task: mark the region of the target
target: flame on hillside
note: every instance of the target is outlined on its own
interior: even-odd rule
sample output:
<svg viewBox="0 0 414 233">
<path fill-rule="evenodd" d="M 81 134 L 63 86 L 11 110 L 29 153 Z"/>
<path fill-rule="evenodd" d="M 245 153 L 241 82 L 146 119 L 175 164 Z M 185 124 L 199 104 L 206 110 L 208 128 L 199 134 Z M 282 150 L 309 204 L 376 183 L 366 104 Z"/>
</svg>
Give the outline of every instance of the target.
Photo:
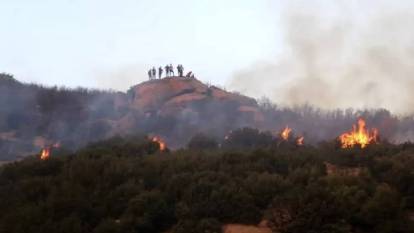
<svg viewBox="0 0 414 233">
<path fill-rule="evenodd" d="M 50 147 L 45 147 L 47 148 L 43 148 L 41 152 L 40 157 L 41 160 L 45 160 L 49 158 L 50 156 Z"/>
<path fill-rule="evenodd" d="M 352 131 L 344 133 L 338 137 L 341 144 L 342 148 L 350 148 L 355 146 L 358 145 L 362 148 L 364 148 L 369 144 L 376 143 L 378 138 L 378 130 L 374 128 L 370 130 L 366 130 L 366 123 L 364 119 L 360 118 L 361 119 L 358 119 L 357 125 L 353 125 L 353 127 Z"/>
<path fill-rule="evenodd" d="M 301 136 L 296 139 L 296 143 L 299 147 L 300 146 L 304 145 L 304 136 Z"/>
<path fill-rule="evenodd" d="M 54 144 L 53 144 L 49 146 L 44 147 L 41 151 L 40 155 L 40 159 L 43 160 L 45 160 L 49 158 L 50 157 L 52 148 L 58 148 L 60 147 L 60 143 L 56 143 Z"/>
<path fill-rule="evenodd" d="M 160 151 L 162 151 L 166 150 L 166 144 L 160 137 L 156 136 L 154 136 L 153 138 L 152 136 L 152 141 L 158 143 Z"/>
<path fill-rule="evenodd" d="M 289 138 L 290 132 L 291 134 L 292 129 L 287 126 L 281 131 L 280 135 L 283 140 L 287 141 Z"/>
</svg>

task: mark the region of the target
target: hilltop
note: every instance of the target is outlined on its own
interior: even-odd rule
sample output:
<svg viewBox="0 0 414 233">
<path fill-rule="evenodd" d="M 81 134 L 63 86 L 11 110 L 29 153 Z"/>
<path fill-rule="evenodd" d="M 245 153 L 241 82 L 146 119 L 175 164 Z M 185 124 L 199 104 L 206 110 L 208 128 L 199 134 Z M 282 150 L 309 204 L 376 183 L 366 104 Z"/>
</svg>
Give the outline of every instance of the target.
<svg viewBox="0 0 414 233">
<path fill-rule="evenodd" d="M 13 158 L 17 155 L 36 153 L 45 145 L 58 142 L 65 146 L 76 148 L 89 142 L 116 135 L 135 134 L 151 134 L 160 136 L 169 143 L 171 147 L 178 147 L 184 145 L 195 133 L 208 131 L 210 134 L 222 137 L 229 130 L 243 126 L 253 126 L 263 118 L 256 100 L 239 94 L 229 92 L 214 86 L 207 85 L 194 78 L 172 77 L 147 81 L 133 86 L 126 92 L 116 92 L 82 89 L 84 88 L 72 89 L 53 87 L 47 87 L 19 82 L 10 75 L 1 74 L 0 81 L 2 114 L 0 118 L 0 160 Z"/>
<path fill-rule="evenodd" d="M 177 77 L 168 77 L 168 78 L 152 80 L 131 87 L 130 92 L 132 96 L 131 108 L 150 113 L 154 113 L 164 115 L 174 114 L 184 109 L 191 108 L 197 103 L 210 102 L 220 102 L 233 103 L 238 106 L 237 110 L 241 112 L 251 112 L 249 113 L 260 115 L 258 108 L 257 102 L 252 98 L 229 92 L 214 86 L 208 86 L 198 80 L 193 78 Z"/>
<path fill-rule="evenodd" d="M 131 87 L 128 91 L 125 98 L 126 102 L 118 101 L 117 105 L 127 109 L 126 113 L 120 118 L 110 122 L 112 129 L 108 136 L 127 133 L 142 132 L 150 134 L 159 135 L 169 142 L 168 144 L 173 147 L 183 146 L 183 142 L 187 142 L 193 135 L 199 132 L 204 132 L 221 137 L 232 129 L 244 126 L 255 126 L 263 120 L 263 116 L 255 99 L 235 93 L 229 92 L 214 86 L 209 86 L 194 78 L 174 77 L 170 77 L 161 79 L 150 80 Z"/>
</svg>

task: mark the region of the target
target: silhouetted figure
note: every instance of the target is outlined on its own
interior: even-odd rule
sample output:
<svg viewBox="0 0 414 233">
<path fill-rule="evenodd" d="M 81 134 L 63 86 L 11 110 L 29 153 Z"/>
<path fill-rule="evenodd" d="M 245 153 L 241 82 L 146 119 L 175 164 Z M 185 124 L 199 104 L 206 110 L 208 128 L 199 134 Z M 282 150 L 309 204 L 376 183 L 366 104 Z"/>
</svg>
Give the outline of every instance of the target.
<svg viewBox="0 0 414 233">
<path fill-rule="evenodd" d="M 183 67 L 180 63 L 177 67 L 178 75 L 181 77 L 183 77 L 184 68 Z"/>
<path fill-rule="evenodd" d="M 148 71 L 149 80 L 152 80 L 152 73 L 151 69 L 149 70 Z"/>
<path fill-rule="evenodd" d="M 162 77 L 163 69 L 161 66 L 158 68 L 158 74 L 160 80 Z"/>
<path fill-rule="evenodd" d="M 192 74 L 192 71 L 190 71 L 186 74 L 185 78 L 186 77 L 190 78 Z"/>
<path fill-rule="evenodd" d="M 180 76 L 180 65 L 177 65 L 176 69 L 177 69 L 178 76 Z"/>
<path fill-rule="evenodd" d="M 152 69 L 152 75 L 155 80 L 156 78 L 156 70 L 154 66 Z"/>
<path fill-rule="evenodd" d="M 166 77 L 169 77 L 170 72 L 169 65 L 166 65 L 165 68 L 166 73 Z"/>
<path fill-rule="evenodd" d="M 193 79 L 195 78 L 194 73 L 193 75 L 192 73 L 190 78 L 194 78 Z"/>
<path fill-rule="evenodd" d="M 170 75 L 171 73 L 173 77 L 175 75 L 174 72 L 174 68 L 172 64 L 170 64 L 169 67 Z"/>
</svg>

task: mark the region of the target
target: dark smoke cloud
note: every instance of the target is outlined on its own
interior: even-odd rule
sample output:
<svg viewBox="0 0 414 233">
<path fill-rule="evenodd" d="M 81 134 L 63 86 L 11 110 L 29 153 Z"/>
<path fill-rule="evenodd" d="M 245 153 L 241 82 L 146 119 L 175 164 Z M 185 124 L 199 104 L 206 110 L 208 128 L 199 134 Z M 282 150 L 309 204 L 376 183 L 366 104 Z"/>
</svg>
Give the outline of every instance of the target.
<svg viewBox="0 0 414 233">
<path fill-rule="evenodd" d="M 327 8 L 326 1 L 312 1 L 312 4 L 298 1 L 286 5 L 282 14 L 284 45 L 284 51 L 280 58 L 266 63 L 258 63 L 247 69 L 237 72 L 231 81 L 229 86 L 245 94 L 259 97 L 264 94 L 279 104 L 290 106 L 309 104 L 326 109 L 343 108 L 386 108 L 397 114 L 414 114 L 414 31 L 411 26 L 414 21 L 414 8 L 412 3 L 393 3 L 382 1 L 336 1 Z"/>
</svg>

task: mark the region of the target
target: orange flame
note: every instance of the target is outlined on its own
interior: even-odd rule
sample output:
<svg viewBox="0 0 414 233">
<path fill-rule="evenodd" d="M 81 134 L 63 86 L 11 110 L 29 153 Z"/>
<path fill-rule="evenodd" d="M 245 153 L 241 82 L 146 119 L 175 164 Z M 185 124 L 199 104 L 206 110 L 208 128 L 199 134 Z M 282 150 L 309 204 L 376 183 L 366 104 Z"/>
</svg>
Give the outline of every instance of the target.
<svg viewBox="0 0 414 233">
<path fill-rule="evenodd" d="M 282 130 L 282 132 L 280 134 L 281 138 L 286 141 L 289 139 L 290 132 L 293 130 L 287 126 Z"/>
<path fill-rule="evenodd" d="M 378 130 L 374 128 L 371 131 L 366 129 L 366 122 L 362 118 L 358 119 L 358 127 L 354 124 L 352 131 L 344 133 L 338 137 L 341 143 L 342 148 L 348 148 L 353 147 L 356 145 L 360 145 L 361 148 L 365 148 L 368 144 L 375 143 L 377 142 L 378 134 Z"/>
<path fill-rule="evenodd" d="M 152 138 L 152 141 L 158 143 L 160 151 L 164 151 L 166 148 L 166 143 L 159 137 L 156 136 Z"/>
<path fill-rule="evenodd" d="M 296 143 L 299 147 L 300 146 L 304 145 L 304 136 L 301 136 L 297 138 Z"/>
<path fill-rule="evenodd" d="M 45 147 L 47 148 L 42 149 L 40 156 L 41 161 L 42 160 L 45 160 L 49 158 L 50 156 L 50 149 L 49 147 Z"/>
<path fill-rule="evenodd" d="M 40 158 L 41 160 L 45 160 L 49 158 L 51 154 L 51 149 L 54 148 L 58 148 L 60 147 L 60 143 L 59 142 L 54 144 L 53 144 L 49 146 L 44 147 L 41 152 L 40 154 Z"/>
</svg>

